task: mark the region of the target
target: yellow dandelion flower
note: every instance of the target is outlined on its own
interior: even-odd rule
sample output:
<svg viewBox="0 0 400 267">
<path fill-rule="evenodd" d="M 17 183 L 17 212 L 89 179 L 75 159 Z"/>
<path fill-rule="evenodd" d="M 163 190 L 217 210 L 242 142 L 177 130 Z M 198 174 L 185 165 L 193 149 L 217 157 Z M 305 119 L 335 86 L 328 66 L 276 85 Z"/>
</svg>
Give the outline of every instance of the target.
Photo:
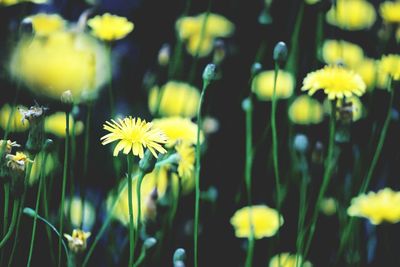
<svg viewBox="0 0 400 267">
<path fill-rule="evenodd" d="M 186 118 L 174 117 L 168 117 L 166 118 L 157 119 L 153 120 L 154 126 L 158 128 L 164 132 L 167 137 L 168 141 L 166 145 L 167 147 L 171 147 L 175 145 L 175 144 L 179 142 L 183 142 L 189 144 L 196 144 L 197 140 L 197 124 L 193 123 L 190 119 Z M 203 132 L 201 130 L 200 140 L 201 144 L 203 142 L 204 138 Z"/>
<path fill-rule="evenodd" d="M 73 97 L 78 103 L 96 97 L 100 88 L 108 79 L 108 71 L 109 59 L 107 58 L 105 47 L 89 35 L 82 33 L 60 31 L 51 34 L 45 39 L 39 36 L 22 38 L 17 45 L 12 54 L 9 67 L 12 76 L 16 79 L 22 80 L 30 90 L 39 95 L 59 100 L 65 91 L 70 90 Z"/>
<path fill-rule="evenodd" d="M 270 237 L 276 234 L 278 230 L 283 224 L 283 218 L 276 210 L 269 207 L 265 205 L 255 205 L 253 206 L 245 207 L 236 211 L 230 221 L 234 228 L 236 237 L 241 238 L 249 238 L 251 234 L 251 229 L 253 226 L 254 236 L 255 239 L 260 239 L 266 237 Z M 279 226 L 279 222 L 281 223 Z"/>
<path fill-rule="evenodd" d="M 313 124 L 317 124 L 322 122 L 324 113 L 322 105 L 316 100 L 312 98 L 307 95 L 298 96 L 290 106 L 288 111 L 289 119 L 294 123 L 304 125 Z"/>
<path fill-rule="evenodd" d="M 30 159 L 28 157 L 25 153 L 21 152 L 16 152 L 16 154 L 14 155 L 10 154 L 6 155 L 7 163 L 7 167 L 11 169 L 13 171 L 19 172 L 21 173 L 25 171 L 25 166 L 26 168 L 27 163 L 31 163 L 34 162 Z"/>
<path fill-rule="evenodd" d="M 101 137 L 103 146 L 104 145 L 111 143 L 115 141 L 119 141 L 114 150 L 113 155 L 117 156 L 122 149 L 124 154 L 129 154 L 132 149 L 133 155 L 143 158 L 144 154 L 144 148 L 148 148 L 155 158 L 158 158 L 157 152 L 163 154 L 167 152 L 161 145 L 167 143 L 167 137 L 161 130 L 153 126 L 153 124 L 139 118 L 126 117 L 123 119 L 118 118 L 118 122 L 112 119 L 111 122 L 107 121 L 103 126 L 103 128 L 111 133 Z"/>
<path fill-rule="evenodd" d="M 392 77 L 395 80 L 400 80 L 400 55 L 390 54 L 388 55 L 384 55 L 380 61 L 379 66 L 379 72 L 380 72 L 384 75 Z"/>
<path fill-rule="evenodd" d="M 168 184 L 168 173 L 167 169 L 163 168 L 157 168 L 150 173 L 146 174 L 143 179 L 141 186 L 141 206 L 142 214 L 141 218 L 144 222 L 148 218 L 154 217 L 147 212 L 154 212 L 149 210 L 146 206 L 147 205 L 146 200 L 150 197 L 155 189 L 159 198 L 164 196 L 167 190 Z M 128 189 L 127 184 L 123 182 L 125 185 L 115 194 L 110 194 L 107 200 L 107 210 L 112 213 L 112 217 L 120 222 L 125 226 L 128 227 L 130 222 L 129 217 L 129 206 Z M 133 215 L 135 219 L 138 213 L 138 209 L 137 194 L 136 187 L 137 179 L 132 180 L 132 193 Z M 117 201 L 114 211 L 112 212 L 112 205 L 115 200 Z M 137 220 L 134 220 L 135 225 Z"/>
<path fill-rule="evenodd" d="M 273 93 L 274 77 L 274 73 L 273 69 L 268 71 L 264 71 L 260 73 L 255 76 L 252 82 L 252 90 L 256 95 L 258 99 L 264 101 L 268 101 L 272 100 Z M 279 69 L 277 80 L 276 89 L 276 99 L 287 99 L 293 94 L 295 83 L 294 76 L 290 73 Z"/>
<path fill-rule="evenodd" d="M 9 125 L 8 130 L 10 132 L 21 132 L 25 131 L 29 128 L 29 124 L 26 120 L 24 123 L 23 120 L 22 122 L 23 116 L 19 111 L 20 108 L 24 109 L 28 109 L 27 108 L 22 106 L 14 107 L 13 107 L 8 104 L 6 104 L 1 107 L 0 112 L 0 127 L 4 130 L 6 130 L 8 125 Z M 8 124 L 9 120 L 10 118 L 10 123 Z"/>
<path fill-rule="evenodd" d="M 366 58 L 360 62 L 357 66 L 353 68 L 355 72 L 359 74 L 363 80 L 367 87 L 367 90 L 371 90 L 375 87 L 377 80 L 377 64 L 375 60 L 373 59 Z"/>
<path fill-rule="evenodd" d="M 376 192 L 370 192 L 367 194 L 363 194 L 356 197 L 352 199 L 351 204 L 347 211 L 349 216 L 353 216 L 367 218 L 372 224 L 377 225 L 383 222 L 396 223 L 400 221 L 400 192 L 394 191 L 389 188 L 385 188 Z"/>
<path fill-rule="evenodd" d="M 118 40 L 123 38 L 131 32 L 132 32 L 134 28 L 134 24 L 125 18 L 107 13 L 106 13 L 101 16 L 97 16 L 93 18 L 88 20 L 88 24 L 92 30 L 92 34 L 98 38 L 107 41 L 111 41 Z"/>
<path fill-rule="evenodd" d="M 91 229 L 94 224 L 96 216 L 96 212 L 94 207 L 90 201 L 86 200 L 82 201 L 81 197 L 74 197 L 71 199 L 66 199 L 66 204 L 64 207 L 64 212 L 65 216 L 69 219 L 73 227 L 79 227 L 81 226 L 85 229 Z"/>
<path fill-rule="evenodd" d="M 380 4 L 380 14 L 383 20 L 388 23 L 400 23 L 400 1 L 394 1 L 396 2 L 388 1 L 387 1 Z"/>
<path fill-rule="evenodd" d="M 191 118 L 195 116 L 197 111 L 197 107 L 200 99 L 200 94 L 197 88 L 192 86 L 187 83 L 176 81 L 169 81 L 159 89 L 158 87 L 155 87 L 150 90 L 149 97 L 149 108 L 152 114 L 156 114 L 158 105 L 158 113 L 163 116 L 176 116 L 189 117 Z"/>
<path fill-rule="evenodd" d="M 333 5 L 326 15 L 326 19 L 329 24 L 333 25 L 345 30 L 350 30 L 350 31 L 367 29 L 371 27 L 375 22 L 376 18 L 376 13 L 373 5 L 366 1 L 358 0 L 338 0 L 336 3 L 336 7 Z"/>
<path fill-rule="evenodd" d="M 29 21 L 31 21 L 33 29 L 35 33 L 36 34 L 42 36 L 46 36 L 50 34 L 64 29 L 65 25 L 65 23 L 64 19 L 60 16 L 56 14 L 50 14 L 41 13 L 28 17 Z"/>
<path fill-rule="evenodd" d="M 177 144 L 175 148 L 179 156 L 178 171 L 179 176 L 182 177 L 186 177 L 193 176 L 195 159 L 195 151 L 194 147 L 186 143 L 180 142 L 182 143 Z"/>
<path fill-rule="evenodd" d="M 308 91 L 308 95 L 313 95 L 316 91 L 320 90 L 324 90 L 325 94 L 327 94 L 328 98 L 332 100 L 335 99 L 340 99 L 344 97 L 349 97 L 353 95 L 360 96 L 364 94 L 366 90 L 366 86 L 361 77 L 353 71 L 344 68 L 340 66 L 335 66 L 329 65 L 319 70 L 309 73 L 303 81 L 302 91 Z"/>
<path fill-rule="evenodd" d="M 269 267 L 294 267 L 301 266 L 308 267 L 312 267 L 312 264 L 308 261 L 304 261 L 302 256 L 300 255 L 293 254 L 286 252 L 278 254 L 272 257 L 269 263 Z"/>
<path fill-rule="evenodd" d="M 81 253 L 86 250 L 87 244 L 87 239 L 90 237 L 91 233 L 89 232 L 85 232 L 79 229 L 74 229 L 72 233 L 72 236 L 68 234 L 64 234 L 64 236 L 68 241 L 69 248 L 72 252 L 77 253 Z"/>
<path fill-rule="evenodd" d="M 228 37 L 232 35 L 235 29 L 234 24 L 224 17 L 220 15 L 211 13 L 207 17 L 206 13 L 203 13 L 193 17 L 184 17 L 177 20 L 176 24 L 176 28 L 178 35 L 183 41 L 187 41 L 187 46 L 186 46 L 188 53 L 194 56 L 204 57 L 208 55 L 212 51 L 213 45 L 215 38 L 222 37 Z"/>
<path fill-rule="evenodd" d="M 45 131 L 54 135 L 60 138 L 65 138 L 66 134 L 66 118 L 65 113 L 61 112 L 57 112 L 45 118 Z M 79 135 L 83 132 L 84 126 L 82 121 L 76 121 L 75 124 L 75 136 Z M 69 121 L 69 128 L 70 132 L 72 132 L 74 121 L 73 117 L 70 114 Z"/>
<path fill-rule="evenodd" d="M 44 152 L 39 152 L 35 157 L 31 168 L 30 175 L 28 180 L 28 184 L 31 186 L 35 184 L 38 181 L 39 177 L 43 164 L 45 165 L 44 168 L 44 175 L 47 176 L 53 171 L 57 168 L 58 162 L 57 156 L 53 153 L 47 154 L 46 161 L 44 164 L 43 159 Z"/>
<path fill-rule="evenodd" d="M 358 64 L 363 60 L 364 54 L 363 49 L 359 46 L 355 44 L 346 41 L 340 40 L 326 40 L 323 45 L 322 52 L 322 56 L 325 63 L 330 64 L 336 64 L 340 62 L 344 64 L 348 67 L 352 68 Z"/>
</svg>

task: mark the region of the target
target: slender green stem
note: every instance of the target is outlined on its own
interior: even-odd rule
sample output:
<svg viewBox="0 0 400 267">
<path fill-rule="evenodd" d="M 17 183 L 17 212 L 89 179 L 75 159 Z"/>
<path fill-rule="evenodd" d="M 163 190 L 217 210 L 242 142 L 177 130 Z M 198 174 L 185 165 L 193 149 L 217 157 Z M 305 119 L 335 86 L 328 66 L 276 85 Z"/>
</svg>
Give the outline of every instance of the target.
<svg viewBox="0 0 400 267">
<path fill-rule="evenodd" d="M 141 185 L 144 177 L 144 173 L 143 171 L 139 171 L 139 172 L 136 183 L 137 204 L 137 211 L 138 209 L 137 218 L 136 229 L 135 244 L 139 238 L 141 229 L 141 220 L 142 222 L 141 213 Z"/>
<path fill-rule="evenodd" d="M 252 117 L 253 113 L 252 104 L 252 99 L 251 95 L 244 101 L 248 101 L 249 106 L 245 108 L 246 118 L 246 152 L 245 173 L 245 178 L 247 195 L 248 203 L 249 207 L 252 203 L 251 182 L 253 158 L 253 148 L 252 127 Z"/>
<path fill-rule="evenodd" d="M 252 267 L 253 265 L 253 261 L 254 251 L 255 243 L 254 232 L 252 228 L 250 237 L 248 239 L 248 245 L 246 258 L 245 267 Z"/>
<path fill-rule="evenodd" d="M 174 192 L 173 188 L 171 191 L 171 192 L 173 196 L 173 203 L 169 219 L 169 223 L 170 231 L 172 231 L 172 228 L 173 222 L 175 218 L 180 197 L 182 188 L 182 182 L 180 177 L 177 178 L 178 182 L 178 190 L 175 195 Z"/>
<path fill-rule="evenodd" d="M 279 69 L 279 66 L 277 62 L 275 62 L 274 76 L 274 80 L 272 100 L 271 123 L 272 136 L 273 158 L 273 163 L 275 180 L 276 190 L 276 202 L 279 219 L 279 227 L 282 223 L 281 218 L 281 195 L 279 166 L 278 155 L 278 140 L 277 136 L 276 117 L 277 102 L 276 93 L 276 88 Z M 280 236 L 280 231 L 278 226 L 277 235 L 277 242 L 279 248 Z"/>
<path fill-rule="evenodd" d="M 146 250 L 145 246 L 142 246 L 141 252 L 137 260 L 134 264 L 133 267 L 137 267 L 141 265 L 143 262 L 146 256 Z"/>
<path fill-rule="evenodd" d="M 43 188 L 43 195 L 42 193 L 43 201 L 43 209 L 45 218 L 47 218 L 49 217 L 49 213 L 48 200 L 49 202 L 47 195 L 47 182 L 45 182 Z M 53 239 L 51 233 L 51 229 L 47 227 L 46 226 L 46 230 L 50 248 L 53 248 Z M 52 262 L 53 263 L 55 263 L 56 259 L 55 261 L 54 249 L 50 249 L 50 254 Z"/>
<path fill-rule="evenodd" d="M 132 159 L 133 161 L 131 154 L 127 155 L 127 160 L 128 172 L 127 176 L 128 194 L 128 198 L 129 218 L 129 242 L 130 246 L 129 257 L 129 265 L 127 266 L 132 266 L 134 261 L 135 240 L 134 233 L 134 226 L 133 209 L 133 205 L 132 200 L 133 202 L 132 187 Z"/>
<path fill-rule="evenodd" d="M 66 114 L 66 135 L 65 142 L 64 161 L 63 178 L 62 182 L 61 203 L 60 212 L 59 210 L 60 216 L 60 231 L 62 234 L 63 230 L 64 211 L 65 199 L 66 183 L 68 171 L 69 153 L 69 112 L 67 109 Z M 61 253 L 62 237 L 63 236 L 59 235 L 58 250 L 58 266 L 60 267 L 61 265 Z"/>
<path fill-rule="evenodd" d="M 195 152 L 196 152 L 195 176 L 195 203 L 194 226 L 194 267 L 198 267 L 198 228 L 199 220 L 200 198 L 200 172 L 201 164 L 200 160 L 201 154 L 200 139 L 200 135 L 202 124 L 201 110 L 202 104 L 204 100 L 204 96 L 209 83 L 204 82 L 200 97 L 200 99 L 197 110 L 197 135 Z"/>
<path fill-rule="evenodd" d="M 306 258 L 311 245 L 312 240 L 314 235 L 317 221 L 319 214 L 320 208 L 319 208 L 330 181 L 332 171 L 334 166 L 333 162 L 334 156 L 334 142 L 336 127 L 336 104 L 333 100 L 331 103 L 330 130 L 329 133 L 329 143 L 327 155 L 324 166 L 325 169 L 324 172 L 322 184 L 317 198 L 316 203 L 311 221 L 310 228 L 307 240 L 304 251 L 304 258 Z"/>
<path fill-rule="evenodd" d="M 2 230 L 4 235 L 6 234 L 8 223 L 8 219 L 9 201 L 10 189 L 10 185 L 7 181 L 4 185 L 4 207 L 3 224 L 3 230 Z"/>
<path fill-rule="evenodd" d="M 42 155 L 41 163 L 42 161 L 41 168 L 39 175 L 39 182 L 37 194 L 36 199 L 35 214 L 33 222 L 31 238 L 28 260 L 27 265 L 28 267 L 31 265 L 31 261 L 33 253 L 34 244 L 36 231 L 37 221 L 37 216 L 39 209 L 40 200 L 43 183 L 45 177 L 44 176 L 44 172 L 47 158 L 47 154 L 46 152 L 42 152 L 41 157 Z"/>
<path fill-rule="evenodd" d="M 19 200 L 15 200 L 13 204 L 13 211 L 12 216 L 11 223 L 8 229 L 7 234 L 6 232 L 3 238 L 0 242 L 0 248 L 4 248 L 3 247 L 9 239 L 11 236 L 14 230 L 16 225 L 17 219 L 19 212 Z"/>
</svg>

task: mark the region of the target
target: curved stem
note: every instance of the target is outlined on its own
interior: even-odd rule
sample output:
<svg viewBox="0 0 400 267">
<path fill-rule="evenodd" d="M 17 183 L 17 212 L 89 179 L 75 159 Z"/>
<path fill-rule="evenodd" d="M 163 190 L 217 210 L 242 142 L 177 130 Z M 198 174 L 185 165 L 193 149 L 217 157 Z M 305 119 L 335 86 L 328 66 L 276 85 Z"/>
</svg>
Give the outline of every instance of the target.
<svg viewBox="0 0 400 267">
<path fill-rule="evenodd" d="M 62 234 L 63 230 L 64 208 L 64 204 L 66 187 L 66 183 L 68 168 L 69 147 L 69 111 L 66 111 L 66 136 L 65 141 L 64 162 L 63 176 L 62 185 L 61 205 L 60 210 L 60 231 Z M 58 250 L 58 266 L 60 267 L 61 265 L 61 253 L 62 237 L 63 236 L 59 235 Z"/>
<path fill-rule="evenodd" d="M 0 243 L 0 248 L 2 248 L 4 246 L 11 236 L 14 230 L 16 225 L 17 219 L 19 212 L 19 200 L 16 200 L 13 205 L 13 211 L 12 216 L 11 223 L 9 227 L 7 232 L 3 238 Z"/>
</svg>

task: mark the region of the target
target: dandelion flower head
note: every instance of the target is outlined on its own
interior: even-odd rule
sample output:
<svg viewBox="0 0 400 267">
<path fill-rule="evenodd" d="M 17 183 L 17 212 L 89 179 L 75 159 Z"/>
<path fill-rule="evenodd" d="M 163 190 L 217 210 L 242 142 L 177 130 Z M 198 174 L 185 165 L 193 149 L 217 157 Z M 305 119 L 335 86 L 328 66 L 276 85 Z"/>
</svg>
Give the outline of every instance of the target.
<svg viewBox="0 0 400 267">
<path fill-rule="evenodd" d="M 103 145 L 118 141 L 113 153 L 114 156 L 118 156 L 119 152 L 122 150 L 124 154 L 129 154 L 131 150 L 134 155 L 143 158 L 144 154 L 144 149 L 147 147 L 156 159 L 158 157 L 157 152 L 162 154 L 167 153 L 162 144 L 167 143 L 167 138 L 163 131 L 156 127 L 153 127 L 153 123 L 138 118 L 126 117 L 124 119 L 120 119 L 108 121 L 103 125 L 103 129 L 110 132 L 101 138 Z"/>
<path fill-rule="evenodd" d="M 380 61 L 379 64 L 379 72 L 380 72 L 384 75 L 392 77 L 395 80 L 400 80 L 400 55 L 394 54 L 390 54 L 388 55 L 384 55 Z"/>
<path fill-rule="evenodd" d="M 366 86 L 364 82 L 360 76 L 353 71 L 347 69 L 340 66 L 332 65 L 328 65 L 321 69 L 310 73 L 306 76 L 303 82 L 302 91 L 308 91 L 308 95 L 312 95 L 319 90 L 323 90 L 330 100 L 336 99 L 340 99 L 345 97 L 349 97 L 353 95 L 360 96 L 364 94 L 366 90 Z"/>
<path fill-rule="evenodd" d="M 383 20 L 388 23 L 400 23 L 400 1 L 387 1 L 380 4 L 380 14 Z"/>
<path fill-rule="evenodd" d="M 124 17 L 113 15 L 109 13 L 104 14 L 93 18 L 88 20 L 88 24 L 92 30 L 92 34 L 101 40 L 110 41 L 118 40 L 123 38 L 133 31 L 135 25 Z"/>
<path fill-rule="evenodd" d="M 60 16 L 56 14 L 52 14 L 40 13 L 35 15 L 30 16 L 27 18 L 32 24 L 33 29 L 35 33 L 36 34 L 42 36 L 46 36 L 50 34 L 64 29 L 66 21 Z"/>
</svg>

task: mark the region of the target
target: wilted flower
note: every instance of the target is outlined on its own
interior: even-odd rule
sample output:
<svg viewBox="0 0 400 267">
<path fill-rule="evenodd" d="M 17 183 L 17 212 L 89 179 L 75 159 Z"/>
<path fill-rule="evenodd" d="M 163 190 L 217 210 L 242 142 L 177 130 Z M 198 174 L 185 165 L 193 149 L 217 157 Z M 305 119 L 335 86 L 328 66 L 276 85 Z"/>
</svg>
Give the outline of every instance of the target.
<svg viewBox="0 0 400 267">
<path fill-rule="evenodd" d="M 317 124 L 322 122 L 324 113 L 323 112 L 323 108 L 321 104 L 316 100 L 312 98 L 307 95 L 301 95 L 294 100 L 290 106 L 288 112 L 289 119 L 294 123 L 299 124 L 305 125 L 312 124 Z"/>
<path fill-rule="evenodd" d="M 149 108 L 152 114 L 158 113 L 163 116 L 171 116 L 194 117 L 196 114 L 200 96 L 198 89 L 186 83 L 177 81 L 170 81 L 163 85 L 160 89 L 157 87 L 152 88 L 149 93 Z"/>
<path fill-rule="evenodd" d="M 376 225 L 380 224 L 385 221 L 391 223 L 396 223 L 400 221 L 400 192 L 396 192 L 389 188 L 385 188 L 376 192 L 370 192 L 367 194 L 363 194 L 356 197 L 352 199 L 351 204 L 347 211 L 349 216 L 353 216 L 367 218 L 372 224 Z"/>
<path fill-rule="evenodd" d="M 111 41 L 118 40 L 123 38 L 131 32 L 134 28 L 134 24 L 125 18 L 107 13 L 106 13 L 101 16 L 97 16 L 89 20 L 88 19 L 88 24 L 92 29 L 92 34 L 100 39 L 107 41 Z"/>
<path fill-rule="evenodd" d="M 63 30 L 65 26 L 66 23 L 64 19 L 60 16 L 56 14 L 50 14 L 41 13 L 34 15 L 30 16 L 25 19 L 31 22 L 33 30 L 34 31 L 36 35 L 42 36 L 46 36 L 52 33 Z"/>
<path fill-rule="evenodd" d="M 29 124 L 27 123 L 23 123 L 23 115 L 18 111 L 21 109 L 26 109 L 26 107 L 20 106 L 17 107 L 13 106 L 8 105 L 10 104 L 6 104 L 1 107 L 0 112 L 0 126 L 3 130 L 7 130 L 7 125 L 8 127 L 8 131 L 11 132 L 21 132 L 25 131 L 29 128 Z M 8 122 L 10 118 L 10 123 L 8 123 Z"/>
<path fill-rule="evenodd" d="M 260 239 L 266 237 L 270 237 L 276 234 L 278 230 L 283 224 L 284 221 L 282 216 L 274 209 L 270 208 L 265 205 L 257 205 L 253 206 L 245 207 L 235 212 L 233 216 L 230 221 L 235 229 L 235 233 L 236 237 L 243 238 L 243 237 L 250 238 L 251 234 L 251 230 L 253 227 L 254 239 Z"/>
<path fill-rule="evenodd" d="M 70 250 L 75 253 L 80 253 L 84 252 L 87 246 L 87 239 L 90 237 L 91 233 L 89 232 L 85 232 L 79 229 L 74 229 L 72 233 L 72 236 L 68 234 L 64 234 L 64 236 L 68 241 L 68 245 Z"/>
<path fill-rule="evenodd" d="M 16 154 L 14 155 L 10 154 L 6 155 L 7 165 L 7 166 L 11 171 L 12 172 L 22 173 L 25 172 L 25 168 L 28 162 L 30 162 L 32 163 L 33 161 L 29 159 L 27 155 L 21 152 L 16 152 Z"/>
<path fill-rule="evenodd" d="M 158 128 L 164 132 L 167 137 L 168 141 L 166 145 L 169 147 L 175 146 L 174 145 L 179 142 L 183 142 L 189 144 L 196 144 L 197 136 L 197 124 L 193 123 L 190 119 L 177 117 L 170 117 L 166 118 L 157 119 L 153 120 L 154 126 Z M 202 131 L 201 130 L 200 142 L 203 142 L 204 138 Z"/>
<path fill-rule="evenodd" d="M 207 15 L 205 12 L 194 17 L 184 17 L 177 20 L 176 25 L 176 29 L 180 38 L 188 43 L 186 45 L 187 50 L 191 55 L 196 56 L 203 57 L 208 55 L 212 51 L 213 45 L 215 38 L 222 37 L 228 37 L 232 35 L 234 31 L 234 26 L 231 22 L 221 15 L 210 13 Z"/>
<path fill-rule="evenodd" d="M 145 148 L 149 149 L 155 158 L 158 158 L 157 152 L 163 154 L 167 152 L 161 145 L 167 143 L 167 138 L 165 134 L 151 123 L 147 123 L 146 121 L 139 118 L 126 117 L 123 119 L 118 118 L 118 122 L 112 119 L 111 122 L 108 121 L 103 125 L 103 129 L 111 132 L 101 138 L 103 146 L 104 145 L 111 143 L 115 141 L 119 141 L 114 150 L 113 155 L 117 156 L 122 149 L 124 154 L 129 154 L 131 150 L 133 155 L 143 158 Z"/>
<path fill-rule="evenodd" d="M 269 263 L 269 267 L 295 267 L 299 266 L 308 267 L 312 267 L 312 265 L 309 261 L 304 261 L 302 256 L 301 255 L 291 254 L 287 252 L 283 253 L 281 253 L 272 257 Z"/>
<path fill-rule="evenodd" d="M 395 80 L 400 80 L 400 55 L 394 54 L 390 54 L 388 55 L 384 55 L 380 61 L 379 64 L 379 72 L 380 72 L 384 75 L 392 77 Z"/>
<path fill-rule="evenodd" d="M 352 68 L 359 64 L 363 59 L 364 55 L 363 51 L 361 47 L 355 44 L 342 40 L 326 40 L 323 45 L 322 52 L 323 60 L 328 64 L 333 64 L 342 63 L 346 66 Z"/>
<path fill-rule="evenodd" d="M 326 66 L 319 70 L 309 73 L 303 81 L 302 91 L 308 91 L 308 95 L 312 95 L 319 90 L 323 90 L 330 100 L 339 99 L 345 97 L 349 97 L 353 95 L 360 96 L 365 93 L 366 86 L 361 77 L 357 74 L 350 70 L 344 68 L 340 66 Z"/>
<path fill-rule="evenodd" d="M 400 1 L 387 1 L 380 4 L 380 13 L 383 20 L 388 23 L 400 23 Z"/>
<path fill-rule="evenodd" d="M 64 112 L 57 112 L 47 117 L 46 116 L 44 125 L 46 133 L 50 133 L 55 135 L 60 138 L 65 138 L 66 134 L 66 116 Z M 69 114 L 69 129 L 71 134 L 73 127 L 74 122 L 75 124 L 75 136 L 79 135 L 83 132 L 84 126 L 83 122 L 81 121 L 74 121 L 73 117 Z"/>
<path fill-rule="evenodd" d="M 264 101 L 268 101 L 272 100 L 273 93 L 274 79 L 274 70 L 270 70 L 261 72 L 255 76 L 252 82 L 252 90 L 256 95 L 258 99 Z M 286 99 L 290 97 L 293 93 L 295 82 L 293 75 L 290 73 L 279 69 L 276 85 L 276 99 Z"/>
<path fill-rule="evenodd" d="M 366 29 L 370 28 L 374 23 L 376 19 L 376 13 L 374 8 L 372 4 L 367 1 L 353 0 L 336 0 L 336 6 L 332 6 L 330 10 L 326 13 L 326 19 L 329 24 L 336 26 L 342 29 L 352 31 Z"/>
<path fill-rule="evenodd" d="M 15 147 L 19 147 L 21 146 L 14 141 L 8 140 L 7 141 L 0 139 L 0 151 L 4 154 L 10 154 L 12 152 L 12 148 Z M 1 154 L 0 156 L 1 158 Z"/>
</svg>

